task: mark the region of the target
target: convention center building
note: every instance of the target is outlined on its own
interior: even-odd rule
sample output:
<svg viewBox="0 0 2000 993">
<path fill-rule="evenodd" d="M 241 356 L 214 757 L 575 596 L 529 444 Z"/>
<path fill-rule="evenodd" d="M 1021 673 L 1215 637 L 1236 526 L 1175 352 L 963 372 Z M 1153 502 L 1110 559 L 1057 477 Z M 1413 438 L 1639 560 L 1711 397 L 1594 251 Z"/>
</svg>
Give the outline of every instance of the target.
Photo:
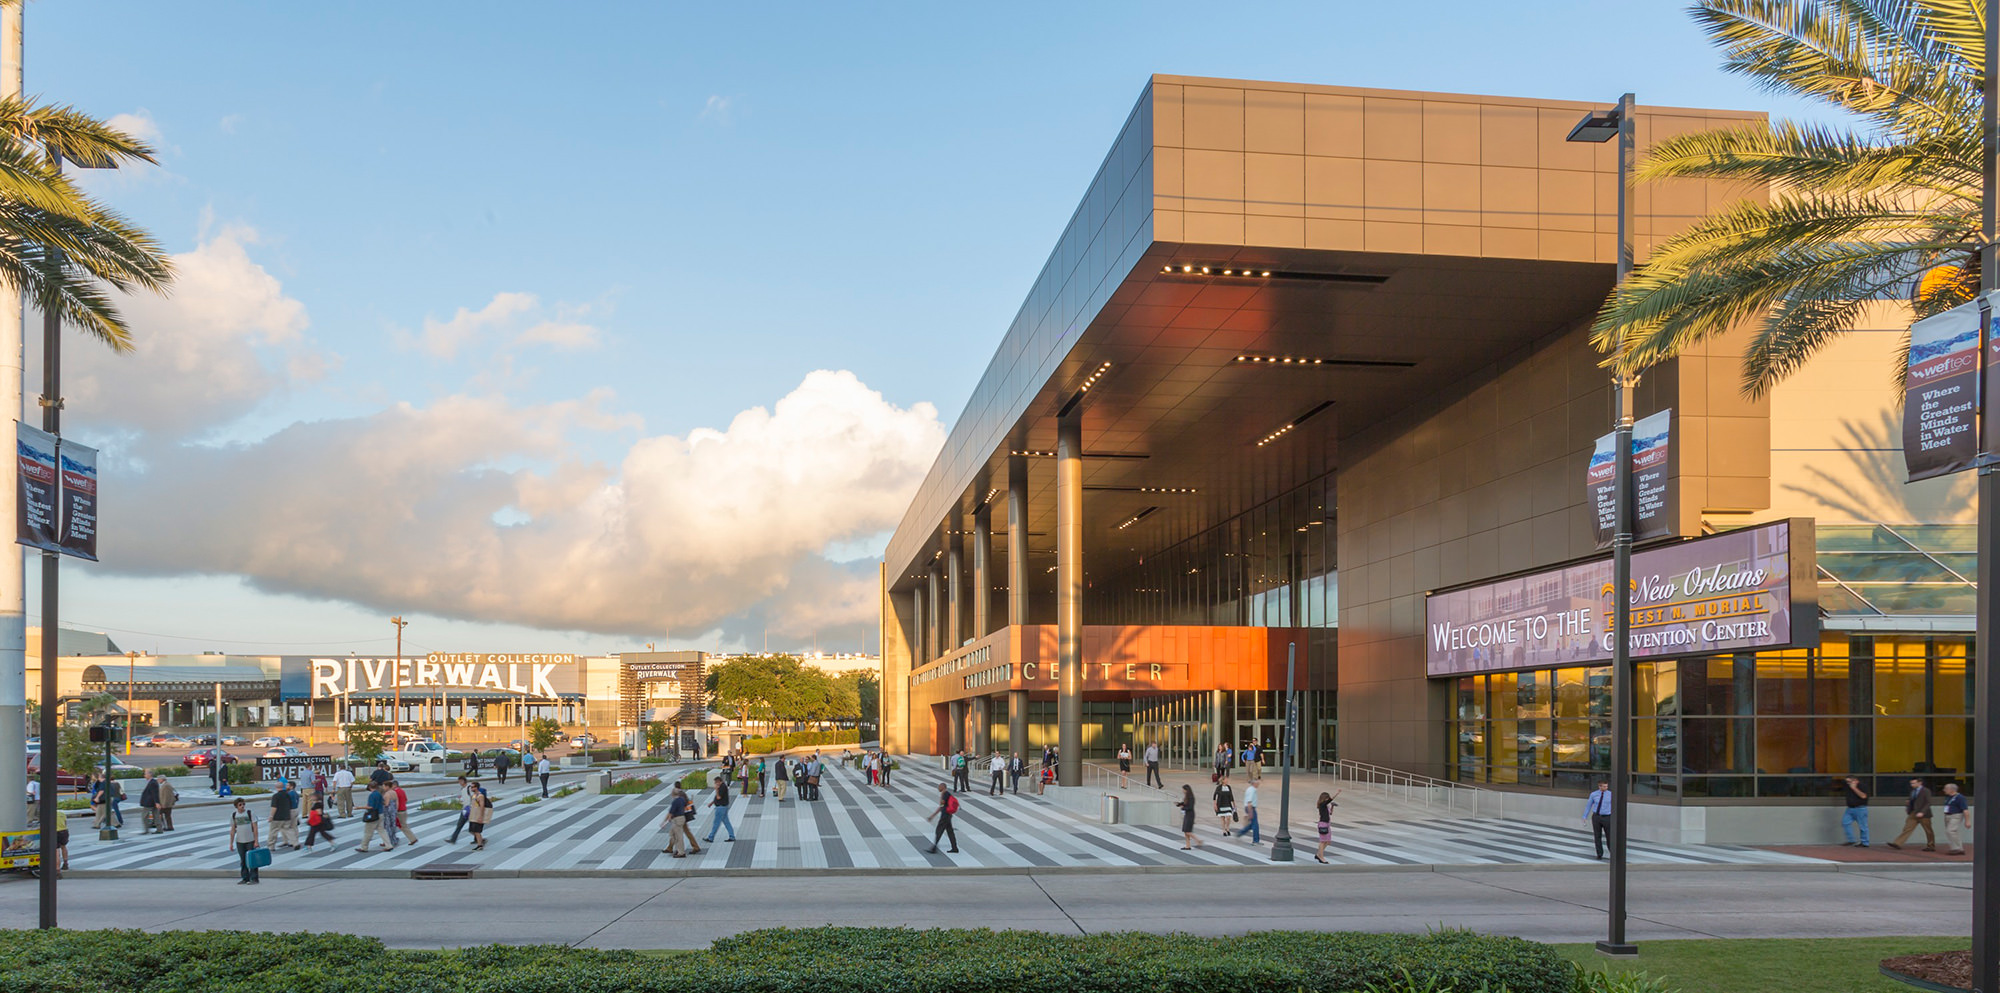
<svg viewBox="0 0 2000 993">
<path fill-rule="evenodd" d="M 1202 766 L 1220 743 L 1260 742 L 1275 762 L 1281 727 L 1296 719 L 1298 768 L 1356 763 L 1504 791 L 1506 802 L 1571 812 L 1610 760 L 1609 572 L 1588 477 L 1597 440 L 1612 430 L 1612 392 L 1587 328 L 1615 281 L 1618 143 L 1573 140 L 1582 118 L 1615 107 L 1617 93 L 1552 101 L 1156 75 L 1141 94 L 1013 320 L 886 549 L 880 592 L 887 745 L 919 753 L 1064 746 L 1062 779 L 1078 782 L 1077 762 L 1157 744 L 1170 766 Z M 1642 425 L 1656 427 L 1640 481 L 1650 533 L 1635 558 L 1635 832 L 1643 837 L 1749 841 L 1799 836 L 1850 773 L 1892 795 L 1912 775 L 1970 785 L 1974 549 L 1970 474 L 1906 485 L 1894 374 L 1908 307 L 1886 299 L 1864 323 L 1764 397 L 1746 398 L 1739 383 L 1746 334 L 1727 336 L 1645 372 L 1636 393 Z M 1698 219 L 1766 189 L 1678 179 L 1633 188 L 1635 256 Z M 1767 126 L 1764 113 L 1638 105 L 1636 150 L 1687 131 Z"/>
</svg>

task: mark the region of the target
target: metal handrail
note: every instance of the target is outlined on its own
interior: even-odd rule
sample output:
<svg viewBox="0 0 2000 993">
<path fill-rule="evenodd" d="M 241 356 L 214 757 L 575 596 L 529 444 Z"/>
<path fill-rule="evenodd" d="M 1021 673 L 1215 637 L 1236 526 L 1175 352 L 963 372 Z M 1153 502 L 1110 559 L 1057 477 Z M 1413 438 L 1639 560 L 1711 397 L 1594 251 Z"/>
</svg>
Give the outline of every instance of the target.
<svg viewBox="0 0 2000 993">
<path fill-rule="evenodd" d="M 1342 758 L 1336 762 L 1322 761 L 1322 765 L 1332 765 L 1334 778 L 1385 795 L 1399 795 L 1407 802 L 1416 802 L 1419 792 L 1426 807 L 1441 805 L 1456 812 L 1463 805 L 1468 812 L 1478 813 L 1480 795 L 1489 791 L 1455 782 Z"/>
</svg>

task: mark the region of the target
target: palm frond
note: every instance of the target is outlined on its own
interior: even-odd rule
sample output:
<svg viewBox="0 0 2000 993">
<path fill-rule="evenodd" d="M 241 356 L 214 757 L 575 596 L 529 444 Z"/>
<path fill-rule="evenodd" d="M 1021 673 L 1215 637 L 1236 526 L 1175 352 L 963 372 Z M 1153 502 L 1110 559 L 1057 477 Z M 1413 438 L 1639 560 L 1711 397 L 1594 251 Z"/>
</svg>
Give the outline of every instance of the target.
<svg viewBox="0 0 2000 993">
<path fill-rule="evenodd" d="M 68 161 L 85 168 L 111 168 L 138 162 L 156 164 L 155 151 L 149 143 L 68 106 L 36 105 L 20 98 L 0 99 L 0 133 L 27 147 L 54 151 Z"/>
<path fill-rule="evenodd" d="M 1654 144 L 1633 171 L 1634 184 L 1674 178 L 1697 178 L 1810 188 L 1823 193 L 1858 191 L 1876 192 L 1897 186 L 1922 189 L 1976 205 L 1981 181 L 1977 135 L 1937 133 L 1907 143 L 1889 143 L 1826 127 L 1782 122 L 1766 128 L 1758 126 L 1683 133 Z"/>
<path fill-rule="evenodd" d="M 1746 75 L 1767 89 L 1817 98 L 1845 110 L 1912 129 L 1924 126 L 1945 127 L 1965 118 L 1950 81 L 1953 65 L 1926 58 L 1926 49 L 1910 47 L 1904 36 L 1865 11 L 1865 5 L 1829 0 L 1701 0 L 1692 13 L 1724 51 L 1724 70 Z"/>
</svg>

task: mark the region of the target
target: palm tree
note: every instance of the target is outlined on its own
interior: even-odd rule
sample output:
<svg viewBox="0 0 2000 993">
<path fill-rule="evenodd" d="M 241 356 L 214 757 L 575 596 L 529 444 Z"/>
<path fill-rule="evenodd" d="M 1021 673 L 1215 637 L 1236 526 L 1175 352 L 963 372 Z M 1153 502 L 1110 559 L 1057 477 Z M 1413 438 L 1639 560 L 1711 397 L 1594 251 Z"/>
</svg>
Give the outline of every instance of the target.
<svg viewBox="0 0 2000 993">
<path fill-rule="evenodd" d="M 1593 326 L 1593 341 L 1622 371 L 1635 372 L 1747 321 L 1754 328 L 1741 376 L 1745 393 L 1760 396 L 1854 324 L 1870 301 L 1907 298 L 1919 318 L 1970 300 L 1977 290 L 1982 148 L 1979 132 L 1984 24 L 1981 0 L 1700 0 L 1691 12 L 1724 53 L 1724 67 L 1774 91 L 1806 96 L 1858 117 L 1864 127 L 1849 129 L 1784 123 L 1679 135 L 1656 144 L 1635 171 L 1634 183 L 1671 178 L 1701 178 L 1769 185 L 1769 204 L 1741 201 L 1660 244 L 1607 302 Z"/>
<path fill-rule="evenodd" d="M 163 292 L 174 274 L 171 262 L 150 234 L 82 192 L 61 170 L 63 160 L 94 169 L 139 162 L 155 163 L 153 149 L 145 142 L 67 106 L 36 105 L 17 99 L 0 100 L 0 282 L 22 291 L 38 307 L 55 312 L 64 324 L 75 327 L 122 352 L 132 349 L 131 333 L 113 302 L 110 290 Z"/>
</svg>

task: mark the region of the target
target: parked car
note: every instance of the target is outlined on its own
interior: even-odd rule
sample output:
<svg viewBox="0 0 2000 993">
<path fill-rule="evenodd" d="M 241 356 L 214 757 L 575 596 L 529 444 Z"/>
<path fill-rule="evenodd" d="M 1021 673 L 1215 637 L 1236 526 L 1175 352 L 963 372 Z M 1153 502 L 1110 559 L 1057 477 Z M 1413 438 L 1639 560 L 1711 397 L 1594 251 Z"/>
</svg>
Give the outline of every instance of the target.
<svg viewBox="0 0 2000 993">
<path fill-rule="evenodd" d="M 87 778 L 84 774 L 74 773 L 59 770 L 56 778 L 58 790 L 78 790 L 84 787 Z M 39 776 L 41 771 L 40 762 L 40 755 L 38 751 L 29 754 L 26 760 L 26 774 L 31 778 Z"/>
<path fill-rule="evenodd" d="M 483 764 L 490 767 L 493 760 L 503 754 L 509 755 L 513 764 L 517 769 L 526 762 L 526 753 L 518 748 L 500 747 L 482 749 L 478 753 Z"/>
<path fill-rule="evenodd" d="M 384 752 L 377 760 L 388 763 L 388 768 L 393 772 L 407 772 L 412 770 L 411 764 L 407 761 L 390 753 Z M 353 765 L 357 767 L 356 776 L 365 780 L 366 776 L 364 769 L 373 767 L 373 762 L 366 762 L 358 756 L 350 754 L 338 758 L 337 762 Z"/>
<path fill-rule="evenodd" d="M 442 771 L 442 764 L 448 751 L 443 744 L 425 739 L 407 743 L 402 748 L 384 752 L 385 756 L 403 761 L 413 768 L 428 771 Z"/>
<path fill-rule="evenodd" d="M 232 764 L 238 761 L 237 757 L 219 748 L 205 748 L 192 751 L 183 758 L 183 765 L 189 768 L 206 768 L 212 760 L 218 760 L 224 764 Z"/>
<path fill-rule="evenodd" d="M 236 735 L 226 735 L 219 739 L 219 744 L 225 746 L 242 746 L 247 744 L 246 739 Z"/>
<path fill-rule="evenodd" d="M 216 736 L 209 732 L 208 734 L 199 734 L 191 736 L 187 739 L 190 746 L 195 747 L 211 747 L 217 745 Z"/>
<path fill-rule="evenodd" d="M 274 748 L 283 744 L 282 739 L 276 736 L 264 736 L 251 740 L 250 745 L 257 748 Z"/>
<path fill-rule="evenodd" d="M 296 745 L 305 743 L 302 738 L 295 736 L 287 735 L 280 738 L 281 744 L 288 745 Z"/>
<path fill-rule="evenodd" d="M 586 748 L 595 745 L 598 740 L 594 735 L 587 733 L 581 733 L 570 738 L 569 742 L 572 746 Z"/>
<path fill-rule="evenodd" d="M 282 746 L 267 749 L 260 757 L 267 758 L 280 758 L 301 757 L 307 754 L 303 749 L 289 746 Z"/>
<path fill-rule="evenodd" d="M 161 732 L 139 739 L 135 739 L 135 745 L 142 745 L 148 747 L 189 747 L 189 742 L 180 736 L 170 733 Z"/>
</svg>

